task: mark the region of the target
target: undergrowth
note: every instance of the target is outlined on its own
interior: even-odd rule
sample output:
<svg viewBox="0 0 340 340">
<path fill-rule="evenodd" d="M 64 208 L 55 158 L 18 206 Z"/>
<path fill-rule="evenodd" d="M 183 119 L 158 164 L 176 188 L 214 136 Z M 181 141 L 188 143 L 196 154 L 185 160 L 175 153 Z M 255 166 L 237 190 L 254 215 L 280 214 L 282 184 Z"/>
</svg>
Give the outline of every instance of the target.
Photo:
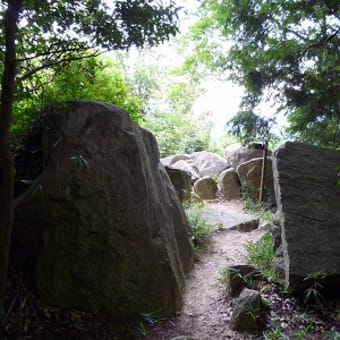
<svg viewBox="0 0 340 340">
<path fill-rule="evenodd" d="M 204 203 L 202 199 L 197 195 L 193 193 L 190 200 L 186 201 L 183 205 L 187 216 L 190 228 L 191 234 L 191 238 L 192 242 L 195 252 L 200 252 L 205 242 L 208 238 L 214 228 L 214 226 L 207 223 L 202 215 L 202 208 L 204 207 Z"/>
<path fill-rule="evenodd" d="M 260 241 L 256 242 L 248 241 L 245 246 L 247 253 L 248 260 L 253 264 L 261 269 L 266 268 L 270 266 L 274 258 L 275 253 L 274 250 L 274 244 L 273 237 L 271 233 L 266 233 Z"/>
<path fill-rule="evenodd" d="M 191 231 L 191 238 L 194 248 L 195 251 L 198 252 L 201 250 L 204 243 L 208 238 L 212 230 L 213 230 L 213 226 L 207 223 L 206 222 L 202 216 L 202 212 L 196 212 L 194 213 L 192 212 L 187 214 L 190 227 Z"/>
<path fill-rule="evenodd" d="M 270 208 L 269 204 L 265 202 L 260 203 L 256 201 L 256 197 L 246 188 L 242 188 L 241 197 L 243 201 L 244 209 L 246 211 L 253 213 L 257 215 L 262 219 L 270 222 L 274 221 L 274 215 Z"/>
<path fill-rule="evenodd" d="M 245 248 L 247 252 L 247 257 L 249 262 L 255 266 L 260 272 L 262 277 L 266 278 L 272 281 L 272 280 L 276 281 L 278 279 L 278 275 L 273 269 L 272 271 L 271 265 L 273 261 L 275 256 L 274 243 L 273 237 L 271 233 L 266 233 L 262 239 L 256 242 L 249 241 L 245 244 Z"/>
</svg>

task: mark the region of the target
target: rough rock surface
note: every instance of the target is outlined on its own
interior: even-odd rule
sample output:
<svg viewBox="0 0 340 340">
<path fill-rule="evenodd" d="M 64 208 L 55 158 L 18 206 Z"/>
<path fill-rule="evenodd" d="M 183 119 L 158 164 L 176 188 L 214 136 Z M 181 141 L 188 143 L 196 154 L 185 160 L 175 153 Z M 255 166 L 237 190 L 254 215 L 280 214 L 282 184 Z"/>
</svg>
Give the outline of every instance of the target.
<svg viewBox="0 0 340 340">
<path fill-rule="evenodd" d="M 250 193 L 256 197 L 258 196 L 260 186 L 262 165 L 263 159 L 261 158 L 255 158 L 241 164 L 237 167 L 237 171 L 242 187 L 249 191 Z M 266 168 L 265 192 L 269 195 L 274 195 L 273 186 L 272 162 L 271 158 L 267 158 Z"/>
<path fill-rule="evenodd" d="M 174 155 L 173 155 L 160 159 L 161 163 L 165 166 L 170 166 L 182 160 L 186 161 L 190 160 L 190 155 L 186 154 L 176 154 Z"/>
<path fill-rule="evenodd" d="M 197 180 L 194 185 L 194 189 L 197 194 L 203 199 L 213 199 L 216 197 L 216 193 L 218 189 L 216 182 L 210 177 L 206 176 Z"/>
<path fill-rule="evenodd" d="M 179 160 L 171 165 L 171 168 L 185 171 L 189 173 L 190 173 L 193 182 L 194 182 L 198 179 L 201 178 L 201 174 L 199 173 L 197 168 L 196 168 L 187 160 Z"/>
<path fill-rule="evenodd" d="M 15 232 L 17 238 L 35 258 L 36 285 L 39 293 L 48 303 L 67 308 L 75 307 L 82 309 L 120 316 L 135 316 L 141 313 L 158 311 L 162 314 L 171 314 L 181 306 L 185 272 L 192 268 L 192 252 L 187 233 L 187 222 L 177 195 L 164 168 L 160 163 L 156 141 L 152 134 L 136 126 L 125 111 L 117 107 L 97 102 L 72 102 L 46 112 L 43 137 L 44 168 L 34 185 L 19 198 L 21 201 L 16 211 Z"/>
<path fill-rule="evenodd" d="M 265 324 L 265 317 L 261 295 L 258 291 L 244 288 L 237 300 L 237 301 L 230 319 L 230 329 L 235 330 L 241 332 L 246 332 L 253 333 L 258 332 L 264 328 Z"/>
<path fill-rule="evenodd" d="M 277 274 L 280 281 L 282 281 L 282 283 L 284 283 L 285 277 L 285 264 L 284 257 L 283 253 L 282 246 L 280 246 L 276 249 L 275 253 L 274 258 L 271 265 L 272 270 Z"/>
<path fill-rule="evenodd" d="M 340 282 L 340 188 L 336 184 L 338 172 L 337 168 L 340 164 L 340 151 L 327 149 L 300 143 L 287 142 L 275 151 L 273 164 L 274 170 L 275 193 L 282 227 L 282 245 L 285 263 L 285 279 L 286 287 L 298 292 L 306 288 L 304 278 L 310 274 L 321 273 L 325 274 L 327 278 L 324 283 L 329 289 L 333 288 L 339 292 Z"/>
<path fill-rule="evenodd" d="M 225 170 L 219 175 L 218 182 L 220 190 L 222 194 L 225 199 L 239 199 L 240 197 L 240 182 L 237 174 L 235 169 L 234 168 L 230 168 Z"/>
<path fill-rule="evenodd" d="M 275 252 L 281 245 L 281 227 L 277 225 L 272 224 L 270 228 L 269 227 L 269 232 L 270 232 L 273 238 L 274 248 Z"/>
<path fill-rule="evenodd" d="M 177 169 L 184 170 L 190 172 L 193 180 L 194 181 L 199 178 L 207 176 L 211 177 L 218 176 L 222 171 L 228 167 L 228 165 L 225 159 L 218 155 L 210 152 L 204 151 L 196 152 L 189 154 L 178 154 L 174 155 L 161 159 L 162 164 L 165 166 L 170 166 Z"/>
<path fill-rule="evenodd" d="M 212 177 L 217 176 L 224 170 L 229 166 L 226 160 L 217 154 L 205 151 L 201 151 L 199 152 L 195 152 L 191 154 L 191 159 L 193 166 L 197 168 L 202 177 L 207 176 Z"/>
<path fill-rule="evenodd" d="M 244 287 L 245 287 L 246 278 L 251 276 L 251 274 L 255 274 L 256 272 L 256 268 L 250 265 L 245 264 L 241 265 L 235 265 L 227 267 L 227 269 L 229 277 L 228 287 L 231 297 L 235 297 L 239 295 Z"/>
<path fill-rule="evenodd" d="M 239 143 L 235 143 L 230 145 L 226 147 L 224 154 L 229 166 L 234 168 L 236 169 L 238 165 L 239 165 L 248 161 L 255 158 L 259 158 L 263 156 L 263 150 L 259 149 L 250 149 L 246 147 Z M 271 154 L 269 151 L 269 155 Z"/>
<path fill-rule="evenodd" d="M 258 219 L 253 219 L 248 221 L 240 223 L 232 227 L 231 229 L 240 231 L 241 232 L 250 232 L 258 228 L 259 226 L 260 220 Z"/>
<path fill-rule="evenodd" d="M 170 166 L 165 166 L 165 168 L 169 176 L 171 181 L 174 186 L 179 197 L 181 201 L 184 201 L 190 199 L 191 195 L 191 175 L 187 171 L 178 169 L 175 169 Z"/>
</svg>

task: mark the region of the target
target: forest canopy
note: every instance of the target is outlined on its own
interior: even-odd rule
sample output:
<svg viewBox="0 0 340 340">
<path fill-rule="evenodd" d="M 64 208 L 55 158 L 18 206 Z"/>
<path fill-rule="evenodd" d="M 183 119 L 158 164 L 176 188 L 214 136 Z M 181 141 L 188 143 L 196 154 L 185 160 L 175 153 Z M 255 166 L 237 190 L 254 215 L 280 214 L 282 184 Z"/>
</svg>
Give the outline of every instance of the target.
<svg viewBox="0 0 340 340">
<path fill-rule="evenodd" d="M 201 18 L 193 28 L 189 39 L 195 39 L 195 50 L 187 60 L 185 67 L 190 70 L 197 69 L 199 65 L 205 65 L 212 71 L 217 71 L 221 73 L 230 72 L 232 79 L 245 87 L 246 93 L 243 99 L 242 111 L 252 111 L 261 101 L 272 100 L 278 104 L 278 111 L 286 113 L 290 125 L 289 131 L 294 138 L 325 146 L 336 147 L 340 146 L 340 23 L 340 2 L 335 0 L 290 1 L 224 0 L 203 0 L 200 7 Z"/>
</svg>

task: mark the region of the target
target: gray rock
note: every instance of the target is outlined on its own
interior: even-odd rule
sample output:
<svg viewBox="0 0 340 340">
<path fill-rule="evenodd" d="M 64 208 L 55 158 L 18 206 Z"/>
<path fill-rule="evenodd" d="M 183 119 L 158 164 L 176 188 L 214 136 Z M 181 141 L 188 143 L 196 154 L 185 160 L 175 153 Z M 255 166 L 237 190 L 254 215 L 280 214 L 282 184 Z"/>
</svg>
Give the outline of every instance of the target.
<svg viewBox="0 0 340 340">
<path fill-rule="evenodd" d="M 188 226 L 181 204 L 160 159 L 156 141 L 152 134 L 136 126 L 126 111 L 111 105 L 95 102 L 77 101 L 52 109 L 46 114 L 43 129 L 43 149 L 45 164 L 42 172 L 36 183 L 22 196 L 15 218 L 15 237 L 34 256 L 36 285 L 39 295 L 48 303 L 59 307 L 76 308 L 122 317 L 137 316 L 141 313 L 158 311 L 165 316 L 171 314 L 181 307 L 185 273 L 192 268 L 192 250 L 188 235 Z"/>
<path fill-rule="evenodd" d="M 217 188 L 218 190 L 217 185 L 215 181 L 211 178 L 207 176 L 199 179 L 195 182 L 194 187 L 195 192 L 203 199 L 214 199 L 216 196 Z"/>
<path fill-rule="evenodd" d="M 252 195 L 257 198 L 259 194 L 260 185 L 261 179 L 261 174 L 263 158 L 256 158 L 248 161 L 239 165 L 236 170 L 238 174 L 241 184 L 242 188 L 245 188 Z M 273 181 L 272 162 L 271 158 L 267 158 L 266 168 L 265 190 L 269 196 L 274 195 L 273 185 Z"/>
<path fill-rule="evenodd" d="M 261 220 L 259 227 L 262 230 L 266 231 L 271 232 L 274 227 L 275 227 L 277 226 L 270 222 L 265 221 L 267 220 Z"/>
<path fill-rule="evenodd" d="M 225 170 L 219 175 L 218 182 L 220 190 L 224 198 L 229 200 L 230 199 L 239 199 L 240 197 L 240 182 L 237 174 L 234 168 L 230 168 Z"/>
<path fill-rule="evenodd" d="M 173 155 L 160 159 L 161 163 L 166 167 L 167 165 L 168 167 L 171 166 L 179 161 L 183 160 L 186 161 L 191 160 L 190 155 L 186 154 L 177 154 Z"/>
<path fill-rule="evenodd" d="M 171 181 L 174 186 L 179 197 L 182 202 L 191 198 L 191 189 L 192 188 L 191 181 L 191 175 L 187 171 L 178 169 L 175 169 L 171 167 L 165 166 L 166 171 L 169 176 Z"/>
<path fill-rule="evenodd" d="M 193 167 L 197 168 L 202 177 L 206 176 L 213 177 L 217 176 L 224 170 L 228 167 L 228 163 L 225 159 L 218 155 L 210 152 L 204 151 L 196 152 L 191 154 L 191 160 Z"/>
<path fill-rule="evenodd" d="M 282 246 L 279 246 L 276 250 L 275 255 L 273 261 L 271 265 L 273 271 L 277 274 L 280 281 L 284 281 L 285 277 L 285 263 L 283 253 Z"/>
<path fill-rule="evenodd" d="M 265 314 L 261 296 L 259 292 L 255 290 L 244 288 L 237 300 L 232 313 L 229 326 L 231 330 L 242 332 L 256 333 L 264 329 L 265 325 Z"/>
<path fill-rule="evenodd" d="M 234 265 L 226 268 L 227 274 L 228 274 L 227 283 L 230 296 L 234 297 L 238 296 L 246 285 L 247 279 L 248 279 L 250 274 L 254 274 L 254 276 L 256 272 L 256 268 L 250 265 Z"/>
<path fill-rule="evenodd" d="M 228 165 L 225 159 L 218 155 L 210 152 L 204 151 L 196 152 L 189 155 L 187 154 L 180 154 L 174 155 L 161 159 L 162 164 L 166 166 L 170 166 L 176 169 L 184 170 L 190 173 L 194 182 L 199 178 L 207 176 L 210 177 L 218 176 L 222 171 L 228 167 Z"/>
<path fill-rule="evenodd" d="M 245 222 L 249 221 L 257 217 L 254 215 L 233 210 L 226 209 L 222 204 L 218 208 L 206 206 L 200 209 L 202 216 L 207 223 L 211 225 L 217 225 L 223 226 L 223 229 L 232 229 L 236 225 Z"/>
<path fill-rule="evenodd" d="M 340 164 L 340 151 L 332 150 L 306 144 L 287 142 L 275 151 L 273 164 L 274 172 L 275 193 L 282 227 L 282 245 L 285 263 L 285 282 L 286 288 L 299 292 L 305 290 L 307 282 L 303 280 L 310 274 L 323 273 L 327 276 L 327 284 L 329 289 L 333 288 L 339 292 L 340 280 L 340 212 L 339 208 L 340 196 L 340 187 L 336 186 L 336 181 L 338 172 L 337 168 Z"/>
<path fill-rule="evenodd" d="M 281 245 L 281 227 L 276 225 L 272 225 L 272 226 L 269 230 L 269 231 L 272 235 L 273 239 L 274 247 L 275 252 Z"/>
<path fill-rule="evenodd" d="M 196 168 L 187 160 L 179 160 L 171 165 L 172 168 L 182 170 L 187 172 L 191 175 L 192 181 L 193 182 L 202 177 L 197 168 Z"/>
<path fill-rule="evenodd" d="M 253 220 L 246 221 L 233 226 L 231 229 L 233 230 L 237 230 L 241 232 L 250 232 L 258 228 L 259 226 L 260 220 L 258 219 L 251 219 Z"/>
<path fill-rule="evenodd" d="M 238 165 L 239 165 L 248 161 L 252 159 L 257 158 L 263 157 L 263 150 L 260 149 L 248 148 L 239 143 L 235 143 L 230 145 L 226 147 L 224 154 L 229 166 L 234 168 L 236 169 Z M 268 155 L 272 155 L 270 151 L 268 151 Z"/>
</svg>

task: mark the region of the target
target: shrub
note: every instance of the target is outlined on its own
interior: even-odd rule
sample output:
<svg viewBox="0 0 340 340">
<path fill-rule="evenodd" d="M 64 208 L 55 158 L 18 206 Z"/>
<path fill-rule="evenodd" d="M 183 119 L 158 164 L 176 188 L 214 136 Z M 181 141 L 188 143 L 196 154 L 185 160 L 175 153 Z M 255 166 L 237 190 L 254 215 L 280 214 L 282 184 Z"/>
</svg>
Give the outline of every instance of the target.
<svg viewBox="0 0 340 340">
<path fill-rule="evenodd" d="M 260 241 L 256 242 L 247 242 L 245 246 L 247 252 L 248 260 L 253 264 L 261 268 L 265 268 L 271 265 L 272 261 L 273 261 L 275 252 L 274 251 L 274 246 L 273 237 L 270 233 L 266 233 Z"/>
<path fill-rule="evenodd" d="M 210 234 L 213 228 L 211 225 L 207 224 L 205 220 L 203 218 L 201 212 L 191 213 L 193 212 L 186 214 L 188 215 L 188 219 L 191 230 L 191 235 L 192 241 L 195 251 L 199 251 L 204 242 L 206 241 Z"/>
<path fill-rule="evenodd" d="M 60 70 L 58 72 L 46 71 L 33 78 L 30 84 L 25 84 L 29 89 L 16 99 L 13 109 L 13 123 L 11 127 L 11 140 L 14 145 L 18 145 L 27 131 L 31 129 L 35 122 L 38 116 L 38 112 L 49 104 L 54 103 L 66 102 L 72 100 L 93 100 L 102 101 L 117 105 L 127 110 L 136 123 L 140 124 L 143 118 L 141 114 L 142 100 L 136 95 L 130 92 L 128 83 L 119 63 L 108 59 L 95 57 L 71 62 Z"/>
<path fill-rule="evenodd" d="M 324 281 L 326 277 L 325 273 L 320 272 L 316 272 L 314 273 L 308 274 L 304 279 L 307 283 L 308 284 L 308 288 L 304 291 L 304 296 L 303 303 L 308 306 L 309 305 L 314 305 L 318 307 L 322 307 L 322 306 L 325 301 L 325 299 L 323 295 L 324 289 Z"/>
</svg>

